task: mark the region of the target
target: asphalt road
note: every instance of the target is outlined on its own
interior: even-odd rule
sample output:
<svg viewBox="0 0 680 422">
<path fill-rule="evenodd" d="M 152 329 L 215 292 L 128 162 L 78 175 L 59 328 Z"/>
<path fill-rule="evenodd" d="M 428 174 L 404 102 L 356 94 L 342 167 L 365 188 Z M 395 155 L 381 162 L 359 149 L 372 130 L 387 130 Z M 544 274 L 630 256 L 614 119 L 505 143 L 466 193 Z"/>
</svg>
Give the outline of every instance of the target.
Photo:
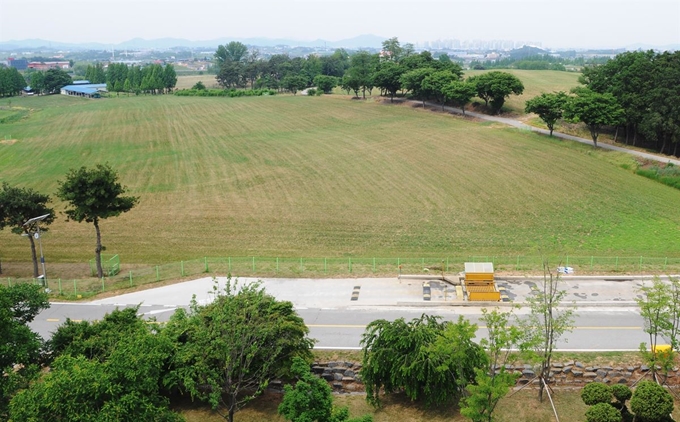
<svg viewBox="0 0 680 422">
<path fill-rule="evenodd" d="M 479 319 L 481 313 L 479 307 L 443 308 L 348 307 L 340 309 L 300 308 L 296 310 L 310 329 L 310 337 L 317 340 L 315 347 L 321 349 L 360 349 L 360 340 L 367 324 L 377 319 L 393 320 L 402 317 L 406 319 L 417 318 L 423 313 L 440 316 L 446 320 L 455 320 L 461 315 L 479 326 L 478 337 L 486 336 L 486 331 Z M 642 329 L 642 320 L 635 308 L 597 307 L 577 309 L 574 330 L 558 343 L 558 348 L 565 350 L 637 350 L 640 343 L 648 340 Z M 78 321 L 83 320 L 97 320 L 117 308 L 124 308 L 128 306 L 89 304 L 53 303 L 50 309 L 43 311 L 30 326 L 45 338 L 49 338 L 54 330 L 68 318 Z M 168 320 L 176 308 L 175 306 L 141 306 L 138 312 L 146 318 L 162 322 Z M 525 311 L 517 311 L 519 318 Z"/>
<path fill-rule="evenodd" d="M 380 279 L 331 279 L 321 280 L 299 279 L 262 279 L 263 287 L 280 300 L 291 300 L 310 329 L 310 336 L 317 340 L 316 347 L 324 349 L 359 349 L 361 337 L 367 324 L 376 319 L 417 318 L 423 313 L 438 315 L 447 320 L 455 320 L 461 315 L 480 326 L 477 336 L 486 336 L 486 331 L 479 321 L 481 307 L 465 305 L 455 294 L 455 288 L 431 281 L 433 299 L 426 301 L 423 297 L 423 279 L 384 278 Z M 648 340 L 642 329 L 643 322 L 634 303 L 638 288 L 647 281 L 640 279 L 609 280 L 593 278 L 565 277 L 564 287 L 567 291 L 567 304 L 576 308 L 575 328 L 557 346 L 563 350 L 637 350 L 640 343 Z M 97 320 L 118 307 L 140 306 L 138 312 L 146 318 L 153 318 L 160 322 L 167 321 L 177 307 L 187 307 L 193 295 L 200 304 L 213 300 L 213 282 L 210 277 L 154 289 L 131 293 L 87 303 L 53 303 L 50 309 L 43 311 L 30 326 L 47 338 L 67 317 L 76 320 Z M 522 303 L 538 280 L 523 278 L 515 278 L 498 281 L 507 287 L 508 294 L 517 303 Z M 528 312 L 525 307 L 515 311 L 520 317 Z M 502 304 L 506 310 L 511 303 Z M 219 287 L 225 286 L 222 278 Z M 242 282 L 254 281 L 244 278 Z"/>
</svg>

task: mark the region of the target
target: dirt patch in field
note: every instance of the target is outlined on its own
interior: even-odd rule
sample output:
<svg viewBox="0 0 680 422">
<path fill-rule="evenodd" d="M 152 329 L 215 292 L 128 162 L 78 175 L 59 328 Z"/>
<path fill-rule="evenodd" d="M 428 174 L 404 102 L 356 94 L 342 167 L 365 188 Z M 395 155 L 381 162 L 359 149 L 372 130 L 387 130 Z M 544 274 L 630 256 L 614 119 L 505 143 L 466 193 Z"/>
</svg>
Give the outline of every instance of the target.
<svg viewBox="0 0 680 422">
<path fill-rule="evenodd" d="M 12 145 L 19 141 L 16 139 L 6 139 L 4 140 L 0 140 L 0 145 Z"/>
</svg>

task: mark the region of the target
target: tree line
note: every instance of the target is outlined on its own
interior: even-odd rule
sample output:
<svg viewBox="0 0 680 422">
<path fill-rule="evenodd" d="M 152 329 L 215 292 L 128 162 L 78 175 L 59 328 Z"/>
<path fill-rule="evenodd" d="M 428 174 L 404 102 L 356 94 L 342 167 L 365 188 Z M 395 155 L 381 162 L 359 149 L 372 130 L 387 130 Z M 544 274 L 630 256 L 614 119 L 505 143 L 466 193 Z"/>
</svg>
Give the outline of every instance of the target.
<svg viewBox="0 0 680 422">
<path fill-rule="evenodd" d="M 481 97 L 494 113 L 499 112 L 508 96 L 521 94 L 524 88 L 520 80 L 508 73 L 498 72 L 462 79 L 462 67 L 444 54 L 435 59 L 428 50 L 417 54 L 410 44 L 402 46 L 396 37 L 383 42 L 382 52 L 374 54 L 364 51 L 360 51 L 350 56 L 345 50 L 339 49 L 329 56 L 319 57 L 313 54 L 306 58 L 298 57 L 292 59 L 286 55 L 274 55 L 267 60 L 260 59 L 257 51 L 249 52 L 247 47 L 241 43 L 235 42 L 219 46 L 213 58 L 218 72 L 215 80 L 224 88 L 256 88 L 282 89 L 295 93 L 305 88 L 314 86 L 325 93 L 329 93 L 337 86 L 354 95 L 364 97 L 376 88 L 393 100 L 398 93 L 410 95 L 423 101 L 433 99 L 443 104 L 452 103 L 464 108 L 475 95 Z"/>
<path fill-rule="evenodd" d="M 536 113 L 547 124 L 551 135 L 556 123 L 561 120 L 584 123 L 589 130 L 595 146 L 600 133 L 607 127 L 614 128 L 614 141 L 618 141 L 620 131 L 626 145 L 645 146 L 665 154 L 678 156 L 680 140 L 680 52 L 626 52 L 603 64 L 584 68 L 583 73 L 579 80 L 582 86 L 573 88 L 569 94 L 562 92 L 544 93 L 526 102 L 526 112 Z"/>
<path fill-rule="evenodd" d="M 161 94 L 166 92 L 170 92 L 175 88 L 177 81 L 177 76 L 173 65 L 169 64 L 163 66 L 159 64 L 154 64 L 143 66 L 139 66 L 133 65 L 128 67 L 125 63 L 110 63 L 105 73 L 105 81 L 108 92 L 125 93 L 133 93 L 138 94 L 142 93 Z M 91 70 L 89 65 L 86 72 L 91 74 L 97 82 L 90 80 L 93 83 L 104 83 L 101 79 L 101 71 L 94 65 Z"/>
<path fill-rule="evenodd" d="M 595 93 L 612 96 L 620 106 L 623 114 L 615 126 L 623 130 L 626 144 L 632 143 L 635 147 L 642 138 L 646 145 L 662 153 L 678 156 L 678 145 L 680 141 L 680 51 L 658 53 L 651 51 L 628 52 L 620 54 L 605 64 L 584 68 L 580 81 L 584 86 Z"/>
</svg>

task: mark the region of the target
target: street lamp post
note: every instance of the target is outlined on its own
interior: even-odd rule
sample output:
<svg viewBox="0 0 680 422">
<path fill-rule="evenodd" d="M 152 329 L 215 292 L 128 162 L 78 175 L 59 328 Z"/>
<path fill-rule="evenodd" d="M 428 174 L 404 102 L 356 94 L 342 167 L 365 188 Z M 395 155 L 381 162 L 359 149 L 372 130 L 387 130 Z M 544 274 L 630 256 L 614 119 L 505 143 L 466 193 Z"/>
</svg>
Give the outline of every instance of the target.
<svg viewBox="0 0 680 422">
<path fill-rule="evenodd" d="M 29 227 L 33 224 L 37 225 L 36 226 L 37 230 L 34 234 L 34 238 L 38 239 L 39 243 L 40 255 L 40 260 L 41 260 L 43 284 L 46 285 L 46 278 L 45 261 L 43 253 L 39 222 L 50 216 L 50 214 L 46 214 L 41 216 L 32 218 L 22 225 Z"/>
</svg>

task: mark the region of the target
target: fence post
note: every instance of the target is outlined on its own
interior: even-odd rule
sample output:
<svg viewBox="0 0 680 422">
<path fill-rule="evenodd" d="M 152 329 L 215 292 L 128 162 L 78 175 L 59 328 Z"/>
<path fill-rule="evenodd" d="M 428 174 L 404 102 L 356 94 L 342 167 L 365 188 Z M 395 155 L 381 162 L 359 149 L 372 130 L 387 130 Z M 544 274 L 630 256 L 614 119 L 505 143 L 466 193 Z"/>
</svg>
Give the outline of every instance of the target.
<svg viewBox="0 0 680 422">
<path fill-rule="evenodd" d="M 424 269 L 424 258 L 421 258 L 421 265 Z"/>
<path fill-rule="evenodd" d="M 399 268 L 400 264 L 400 258 L 397 258 L 397 265 Z"/>
<path fill-rule="evenodd" d="M 569 255 L 567 255 L 566 258 L 566 262 L 565 266 L 568 267 L 569 265 Z"/>
<path fill-rule="evenodd" d="M 643 258 L 644 257 L 640 256 L 639 269 L 640 273 L 642 273 L 642 264 Z"/>
<path fill-rule="evenodd" d="M 106 291 L 105 290 L 105 278 L 102 277 L 101 282 L 102 280 L 102 292 Z"/>
<path fill-rule="evenodd" d="M 159 267 L 157 264 L 156 269 L 156 281 L 159 281 L 160 280 L 159 275 Z"/>
<path fill-rule="evenodd" d="M 593 261 L 594 259 L 592 255 L 591 256 L 591 262 L 590 266 L 591 268 L 591 272 L 593 269 Z"/>
<path fill-rule="evenodd" d="M 350 274 L 352 271 L 351 257 L 350 257 L 348 262 L 350 263 L 348 265 L 349 271 Z"/>
<path fill-rule="evenodd" d="M 519 270 L 520 260 L 520 256 L 518 255 L 517 257 L 516 270 Z"/>
<path fill-rule="evenodd" d="M 209 271 L 208 262 L 207 257 L 204 257 L 205 268 L 205 272 L 208 273 Z"/>
<path fill-rule="evenodd" d="M 77 282 L 74 278 L 73 282 L 74 284 L 74 295 L 77 299 Z"/>
<path fill-rule="evenodd" d="M 449 270 L 449 259 L 447 256 L 446 261 L 446 272 L 450 271 Z"/>
<path fill-rule="evenodd" d="M 62 295 L 62 291 L 61 280 L 60 277 L 58 280 L 58 284 L 59 294 Z"/>
<path fill-rule="evenodd" d="M 374 256 L 373 261 L 373 271 L 375 274 L 376 268 L 376 260 Z"/>
<path fill-rule="evenodd" d="M 230 273 L 231 271 L 231 257 L 228 257 L 228 269 Z"/>
<path fill-rule="evenodd" d="M 615 270 L 619 269 L 618 268 L 618 257 L 617 255 L 615 262 Z"/>
<path fill-rule="evenodd" d="M 668 258 L 666 256 L 665 259 L 663 270 L 664 271 L 666 270 L 667 262 Z"/>
<path fill-rule="evenodd" d="M 300 263 L 299 268 L 301 273 L 303 270 L 303 259 L 304 258 L 300 257 Z"/>
<path fill-rule="evenodd" d="M 133 279 L 132 272 L 130 269 L 129 276 L 130 286 L 133 286 Z"/>
<path fill-rule="evenodd" d="M 276 261 L 276 271 L 278 274 L 279 270 L 279 259 L 277 256 Z"/>
<path fill-rule="evenodd" d="M 184 277 L 184 266 L 183 261 L 180 261 L 181 271 L 181 277 Z"/>
<path fill-rule="evenodd" d="M 324 272 L 326 275 L 327 271 L 327 259 L 325 256 L 324 261 Z"/>
<path fill-rule="evenodd" d="M 9 276 L 7 279 L 8 283 L 8 287 L 12 287 L 11 283 L 11 279 Z"/>
</svg>

